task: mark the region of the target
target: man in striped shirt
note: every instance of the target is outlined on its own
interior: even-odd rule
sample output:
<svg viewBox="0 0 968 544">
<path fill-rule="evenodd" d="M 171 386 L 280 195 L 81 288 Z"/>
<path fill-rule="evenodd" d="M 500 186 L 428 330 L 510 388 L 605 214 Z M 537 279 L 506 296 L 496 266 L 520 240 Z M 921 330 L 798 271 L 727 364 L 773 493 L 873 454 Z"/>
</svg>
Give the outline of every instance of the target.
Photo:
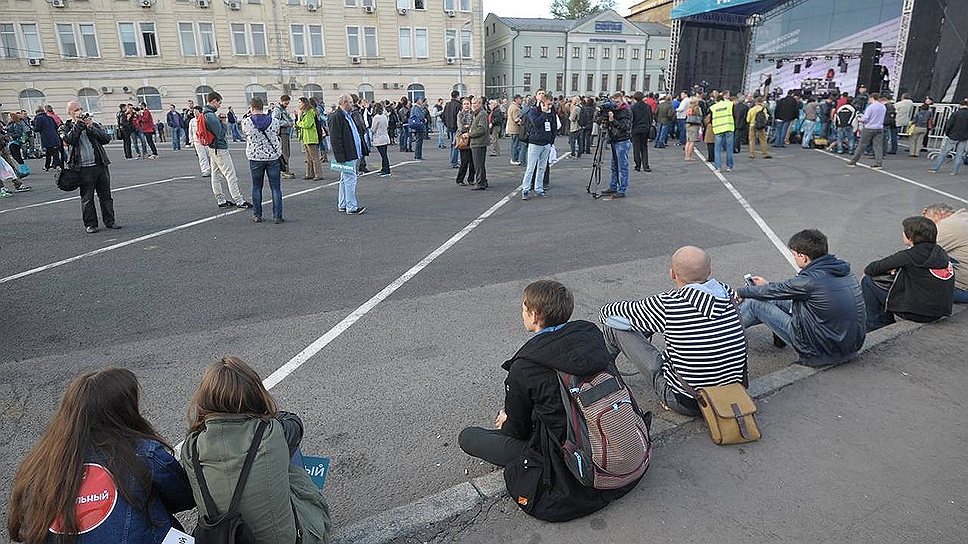
<svg viewBox="0 0 968 544">
<path fill-rule="evenodd" d="M 699 247 L 686 246 L 673 253 L 670 276 L 677 288 L 642 300 L 614 302 L 603 307 L 601 313 L 606 344 L 614 356 L 623 353 L 643 375 L 650 379 L 660 401 L 667 407 L 684 415 L 699 416 L 700 412 L 696 399 L 687 393 L 680 380 L 685 380 L 693 389 L 747 381 L 747 351 L 745 335 L 734 301 L 734 293 L 728 286 L 710 277 L 711 265 L 709 256 Z M 653 333 L 662 333 L 666 349 L 662 352 L 651 343 Z"/>
</svg>

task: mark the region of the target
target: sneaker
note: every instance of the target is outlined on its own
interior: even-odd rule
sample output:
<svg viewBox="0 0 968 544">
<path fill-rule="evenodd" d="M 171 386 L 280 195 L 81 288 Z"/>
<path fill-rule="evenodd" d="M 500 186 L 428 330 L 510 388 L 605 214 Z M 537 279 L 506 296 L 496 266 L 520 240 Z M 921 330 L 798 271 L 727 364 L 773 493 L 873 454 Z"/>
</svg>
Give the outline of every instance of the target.
<svg viewBox="0 0 968 544">
<path fill-rule="evenodd" d="M 732 168 L 730 167 L 728 167 L 724 170 L 727 172 L 731 172 L 732 170 Z"/>
<path fill-rule="evenodd" d="M 787 346 L 786 342 L 779 337 L 779 336 L 774 333 L 772 336 L 773 345 L 776 347 L 781 349 Z"/>
<path fill-rule="evenodd" d="M 366 208 L 364 206 L 360 206 L 352 210 L 348 210 L 346 211 L 347 215 L 360 215 L 364 213 Z"/>
<path fill-rule="evenodd" d="M 291 179 L 295 178 L 295 175 L 293 173 L 289 172 L 283 172 L 281 175 L 281 177 L 287 179 Z"/>
<path fill-rule="evenodd" d="M 118 230 L 122 228 L 122 226 L 115 223 L 113 223 L 109 225 L 105 225 L 106 228 L 109 229 L 114 230 Z"/>
<path fill-rule="evenodd" d="M 529 191 L 523 191 L 522 194 L 521 199 L 524 201 L 526 201 L 530 199 Z"/>
<path fill-rule="evenodd" d="M 86 232 L 90 234 L 99 232 L 98 231 L 98 228 L 96 227 L 89 226 L 85 228 Z"/>
<path fill-rule="evenodd" d="M 551 193 L 546 191 L 541 193 L 540 194 L 539 192 L 537 196 L 541 198 L 548 198 L 552 197 Z"/>
<path fill-rule="evenodd" d="M 869 168 L 873 169 L 882 169 L 882 165 L 874 165 Z"/>
<path fill-rule="evenodd" d="M 262 217 L 258 216 L 253 216 L 252 221 L 256 223 L 260 223 L 264 221 L 263 220 Z"/>
<path fill-rule="evenodd" d="M 342 207 L 338 207 L 337 210 L 339 212 L 345 213 L 346 212 L 346 208 Z"/>
<path fill-rule="evenodd" d="M 605 195 L 612 195 L 617 193 L 617 191 L 609 188 L 609 189 L 602 190 L 600 194 Z"/>
<path fill-rule="evenodd" d="M 285 222 L 284 218 L 280 218 L 282 217 L 274 219 L 274 224 L 280 224 Z"/>
<path fill-rule="evenodd" d="M 202 172 L 201 177 L 206 178 L 211 177 L 211 173 L 203 173 Z"/>
<path fill-rule="evenodd" d="M 510 165 L 519 166 L 522 164 L 519 161 L 511 160 L 509 161 Z"/>
<path fill-rule="evenodd" d="M 652 172 L 651 168 L 649 166 L 645 166 L 643 169 L 644 172 Z"/>
<path fill-rule="evenodd" d="M 0 188 L 0 198 L 7 198 L 13 196 L 13 193 L 8 190 L 4 188 Z"/>
<path fill-rule="evenodd" d="M 20 186 L 15 188 L 15 192 L 26 192 L 31 190 L 32 188 L 29 186 L 24 185 L 20 185 Z"/>
<path fill-rule="evenodd" d="M 381 173 L 380 172 L 379 177 L 383 178 L 390 177 L 391 175 L 391 173 L 387 172 L 389 173 Z"/>
<path fill-rule="evenodd" d="M 218 207 L 221 208 L 227 208 L 234 207 L 236 203 L 228 201 L 224 201 L 219 203 L 218 202 Z"/>
<path fill-rule="evenodd" d="M 616 193 L 611 195 L 610 200 L 625 198 L 625 193 Z"/>
<path fill-rule="evenodd" d="M 846 163 L 847 166 L 852 168 L 857 166 L 855 162 L 850 162 L 850 161 Z"/>
<path fill-rule="evenodd" d="M 939 170 L 931 169 L 926 170 L 930 173 L 936 174 L 939 173 Z"/>
<path fill-rule="evenodd" d="M 247 201 L 243 201 L 243 202 L 236 204 L 238 208 L 245 209 L 249 209 L 253 208 L 253 205 Z"/>
</svg>

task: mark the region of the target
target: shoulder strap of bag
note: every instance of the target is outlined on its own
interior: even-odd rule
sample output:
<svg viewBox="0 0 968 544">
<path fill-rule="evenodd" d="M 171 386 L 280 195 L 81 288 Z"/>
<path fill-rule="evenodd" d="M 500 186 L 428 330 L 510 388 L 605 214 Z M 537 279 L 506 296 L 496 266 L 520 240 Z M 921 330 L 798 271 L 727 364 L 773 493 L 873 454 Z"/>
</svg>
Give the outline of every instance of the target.
<svg viewBox="0 0 968 544">
<path fill-rule="evenodd" d="M 227 512 L 232 512 L 236 511 L 246 482 L 254 462 L 254 458 L 261 443 L 265 431 L 268 426 L 268 421 L 262 420 L 257 427 L 252 443 L 248 451 Z M 197 450 L 197 439 L 192 444 L 191 459 L 193 467 L 205 505 L 207 513 L 211 516 L 219 511 L 204 478 Z"/>
</svg>

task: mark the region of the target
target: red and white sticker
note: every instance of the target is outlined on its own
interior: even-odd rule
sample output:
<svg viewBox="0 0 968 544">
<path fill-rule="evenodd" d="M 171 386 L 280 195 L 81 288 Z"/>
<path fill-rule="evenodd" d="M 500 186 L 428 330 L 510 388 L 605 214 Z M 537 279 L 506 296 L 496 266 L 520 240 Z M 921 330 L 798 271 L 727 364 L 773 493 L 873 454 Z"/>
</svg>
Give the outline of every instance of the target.
<svg viewBox="0 0 968 544">
<path fill-rule="evenodd" d="M 946 268 L 930 269 L 930 273 L 935 277 L 941 280 L 945 281 L 950 279 L 954 277 L 953 267 L 950 261 Z"/>
<path fill-rule="evenodd" d="M 75 513 L 77 528 L 77 534 L 84 534 L 95 529 L 108 519 L 116 505 L 118 497 L 118 489 L 110 472 L 103 466 L 87 462 L 84 466 L 84 472 L 75 505 Z M 49 531 L 59 534 L 64 534 L 65 530 L 63 520 L 59 517 L 54 520 Z"/>
</svg>

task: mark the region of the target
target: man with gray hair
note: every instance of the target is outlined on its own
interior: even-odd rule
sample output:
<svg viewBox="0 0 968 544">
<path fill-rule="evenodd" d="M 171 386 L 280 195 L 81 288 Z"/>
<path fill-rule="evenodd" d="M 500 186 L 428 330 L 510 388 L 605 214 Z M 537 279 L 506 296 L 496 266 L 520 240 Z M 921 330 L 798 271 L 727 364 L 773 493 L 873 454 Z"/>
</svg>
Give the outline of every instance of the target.
<svg viewBox="0 0 968 544">
<path fill-rule="evenodd" d="M 76 100 L 67 103 L 67 111 L 70 119 L 60 126 L 60 136 L 69 147 L 67 161 L 64 167 L 65 171 L 73 171 L 79 180 L 83 222 L 87 233 L 98 233 L 98 219 L 94 202 L 96 192 L 101 210 L 101 220 L 107 229 L 118 229 L 122 227 L 116 223 L 108 167 L 110 162 L 103 146 L 111 142 L 111 138 L 106 132 Z"/>
<path fill-rule="evenodd" d="M 930 205 L 923 210 L 922 215 L 935 223 L 937 228 L 937 234 L 936 243 L 944 249 L 953 263 L 955 278 L 954 303 L 968 303 L 968 212 L 964 208 L 957 210 L 947 204 L 939 203 Z"/>
<path fill-rule="evenodd" d="M 330 115 L 328 123 L 333 155 L 336 162 L 341 165 L 339 186 L 338 211 L 351 215 L 358 215 L 364 213 L 365 207 L 358 204 L 356 196 L 356 185 L 358 177 L 357 168 L 357 161 L 366 153 L 366 145 L 364 137 L 365 129 L 356 119 L 353 113 L 354 107 L 352 95 L 345 94 L 340 96 L 337 110 Z"/>
<path fill-rule="evenodd" d="M 699 388 L 736 383 L 748 384 L 746 337 L 734 300 L 735 294 L 730 287 L 711 277 L 711 260 L 706 252 L 695 246 L 685 246 L 673 253 L 669 275 L 677 288 L 642 300 L 629 300 L 606 304 L 601 311 L 606 345 L 613 356 L 623 353 L 644 376 L 650 380 L 660 402 L 666 407 L 684 415 L 699 416 L 700 411 L 697 401 L 688 391 Z M 654 333 L 662 333 L 666 349 L 662 352 L 650 342 Z"/>
</svg>

